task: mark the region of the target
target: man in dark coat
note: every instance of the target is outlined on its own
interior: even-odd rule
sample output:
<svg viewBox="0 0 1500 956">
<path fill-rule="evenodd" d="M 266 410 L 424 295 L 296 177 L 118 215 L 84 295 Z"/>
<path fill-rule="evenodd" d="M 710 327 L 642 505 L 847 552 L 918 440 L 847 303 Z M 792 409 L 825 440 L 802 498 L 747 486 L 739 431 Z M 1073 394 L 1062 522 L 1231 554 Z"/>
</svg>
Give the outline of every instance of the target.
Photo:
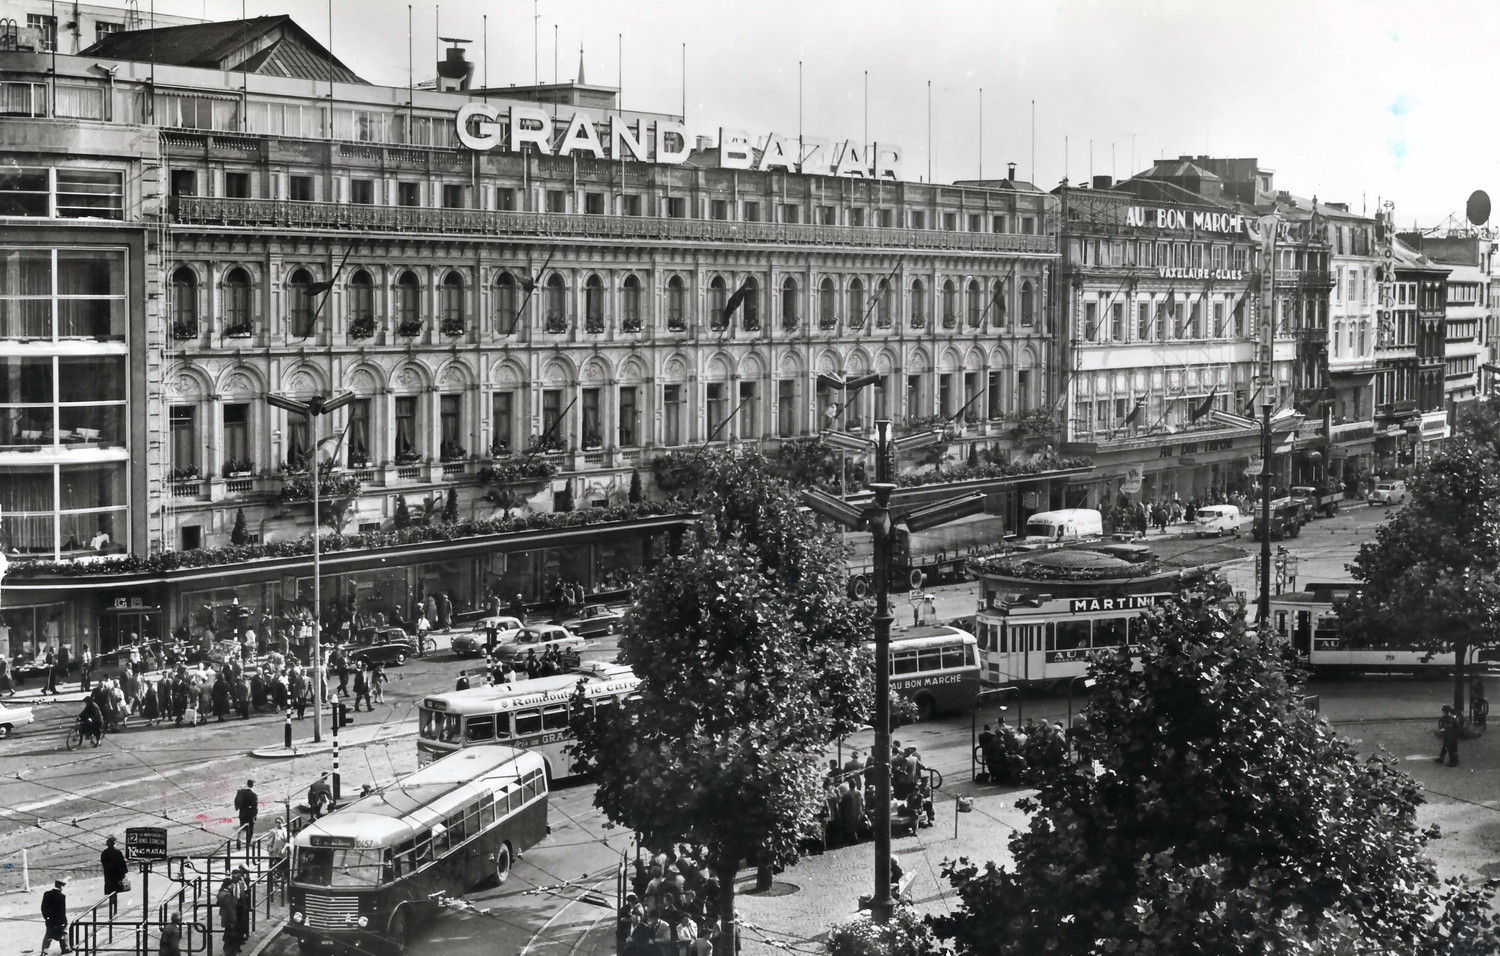
<svg viewBox="0 0 1500 956">
<path fill-rule="evenodd" d="M 116 846 L 117 838 L 111 835 L 107 840 L 106 848 L 101 852 L 101 866 L 104 878 L 104 891 L 109 897 L 109 912 L 112 917 L 117 913 L 117 894 L 124 891 L 124 884 L 128 874 L 128 866 L 123 854 Z"/>
<path fill-rule="evenodd" d="M 235 808 L 238 813 L 242 837 L 246 846 L 254 840 L 254 825 L 258 814 L 259 804 L 258 797 L 254 790 L 254 779 L 246 780 L 246 785 L 237 792 L 235 799 Z"/>
<path fill-rule="evenodd" d="M 54 939 L 59 943 L 61 953 L 69 953 L 72 949 L 67 940 L 67 929 L 66 898 L 64 889 L 68 881 L 68 877 L 62 877 L 55 880 L 54 887 L 43 894 L 41 905 L 41 913 L 45 926 L 45 933 L 40 952 L 46 955 L 50 950 L 50 944 Z"/>
</svg>

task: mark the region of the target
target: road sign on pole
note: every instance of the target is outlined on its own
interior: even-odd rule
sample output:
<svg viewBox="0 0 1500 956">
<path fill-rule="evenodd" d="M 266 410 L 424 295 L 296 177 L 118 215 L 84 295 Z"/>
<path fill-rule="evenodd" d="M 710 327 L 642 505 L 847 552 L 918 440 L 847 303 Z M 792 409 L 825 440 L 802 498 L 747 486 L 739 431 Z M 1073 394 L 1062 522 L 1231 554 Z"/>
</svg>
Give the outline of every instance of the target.
<svg viewBox="0 0 1500 956">
<path fill-rule="evenodd" d="M 125 858 L 131 861 L 158 861 L 167 859 L 167 831 L 163 828 L 141 827 L 130 827 L 125 830 L 126 835 Z"/>
</svg>

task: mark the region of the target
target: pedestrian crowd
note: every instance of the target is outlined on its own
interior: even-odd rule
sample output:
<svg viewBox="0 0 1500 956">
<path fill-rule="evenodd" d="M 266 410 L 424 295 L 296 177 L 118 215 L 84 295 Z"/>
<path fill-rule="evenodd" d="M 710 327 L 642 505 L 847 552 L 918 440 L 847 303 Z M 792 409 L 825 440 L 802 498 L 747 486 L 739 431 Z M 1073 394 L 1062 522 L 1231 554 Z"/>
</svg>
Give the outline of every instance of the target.
<svg viewBox="0 0 1500 956">
<path fill-rule="evenodd" d="M 623 956 L 706 956 L 713 951 L 714 940 L 720 931 L 720 888 L 718 880 L 707 868 L 704 848 L 687 844 L 681 844 L 649 858 L 638 856 L 634 864 L 630 891 L 619 916 L 618 935 L 622 944 L 618 950 Z"/>
<path fill-rule="evenodd" d="M 856 749 L 841 766 L 837 760 L 831 760 L 824 782 L 824 799 L 819 808 L 815 831 L 804 842 L 804 849 L 812 852 L 861 842 L 873 837 L 873 818 L 870 811 L 877 798 L 876 787 L 870 769 L 872 762 L 869 753 L 862 758 Z M 900 741 L 893 741 L 890 764 L 891 778 L 891 820 L 893 829 L 915 829 L 931 826 L 934 820 L 933 797 L 929 777 L 914 746 L 903 747 Z"/>
<path fill-rule="evenodd" d="M 465 690 L 475 686 L 508 684 L 515 681 L 568 673 L 579 667 L 580 657 L 576 652 L 563 651 L 554 646 L 547 646 L 539 656 L 534 648 L 529 648 L 526 657 L 516 661 L 498 656 L 493 649 L 486 651 L 486 663 L 481 667 L 467 669 L 460 674 L 455 683 L 455 690 Z"/>
<path fill-rule="evenodd" d="M 1021 785 L 1031 782 L 1036 768 L 1060 764 L 1068 758 L 1068 742 L 1066 730 L 1061 722 L 1029 719 L 1019 728 L 1013 728 L 1001 717 L 998 721 L 998 732 L 987 723 L 978 737 L 978 751 L 985 768 L 983 781 L 1004 785 Z"/>
</svg>

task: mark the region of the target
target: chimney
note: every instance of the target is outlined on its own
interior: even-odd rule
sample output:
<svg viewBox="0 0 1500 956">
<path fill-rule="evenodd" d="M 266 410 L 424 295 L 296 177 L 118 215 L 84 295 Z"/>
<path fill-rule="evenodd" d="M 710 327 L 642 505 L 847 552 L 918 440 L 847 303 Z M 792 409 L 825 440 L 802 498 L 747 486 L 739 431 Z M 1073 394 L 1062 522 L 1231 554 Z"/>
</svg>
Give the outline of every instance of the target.
<svg viewBox="0 0 1500 956">
<path fill-rule="evenodd" d="M 1113 182 L 1112 177 L 1108 175 L 1094 175 L 1092 182 L 1093 189 L 1108 189 L 1112 188 Z"/>
<path fill-rule="evenodd" d="M 444 37 L 439 40 L 452 44 L 446 52 L 446 58 L 437 64 L 436 89 L 441 92 L 455 92 L 469 89 L 475 66 L 467 61 L 461 45 L 472 41 L 463 39 Z"/>
<path fill-rule="evenodd" d="M 1015 174 L 1017 163 L 1011 162 L 1007 164 L 1007 181 L 1015 181 Z"/>
</svg>

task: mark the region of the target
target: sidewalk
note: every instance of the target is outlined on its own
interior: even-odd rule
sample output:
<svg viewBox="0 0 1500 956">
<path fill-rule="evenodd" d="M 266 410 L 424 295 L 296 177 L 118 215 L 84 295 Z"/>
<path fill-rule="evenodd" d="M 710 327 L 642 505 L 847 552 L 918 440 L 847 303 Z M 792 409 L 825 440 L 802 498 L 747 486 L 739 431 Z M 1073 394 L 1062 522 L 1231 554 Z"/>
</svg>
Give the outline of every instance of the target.
<svg viewBox="0 0 1500 956">
<path fill-rule="evenodd" d="M 414 735 L 418 732 L 418 720 L 414 718 L 398 722 L 373 722 L 373 712 L 362 711 L 357 715 L 351 711 L 351 725 L 340 729 L 337 738 L 341 748 L 349 747 Z M 325 709 L 325 718 L 327 722 L 320 742 L 315 742 L 312 736 L 296 737 L 302 726 L 294 722 L 294 735 L 291 750 L 279 743 L 250 751 L 250 756 L 262 759 L 290 759 L 333 751 L 335 736 L 331 728 L 330 713 Z M 361 716 L 368 718 L 364 723 L 359 720 Z"/>
</svg>

